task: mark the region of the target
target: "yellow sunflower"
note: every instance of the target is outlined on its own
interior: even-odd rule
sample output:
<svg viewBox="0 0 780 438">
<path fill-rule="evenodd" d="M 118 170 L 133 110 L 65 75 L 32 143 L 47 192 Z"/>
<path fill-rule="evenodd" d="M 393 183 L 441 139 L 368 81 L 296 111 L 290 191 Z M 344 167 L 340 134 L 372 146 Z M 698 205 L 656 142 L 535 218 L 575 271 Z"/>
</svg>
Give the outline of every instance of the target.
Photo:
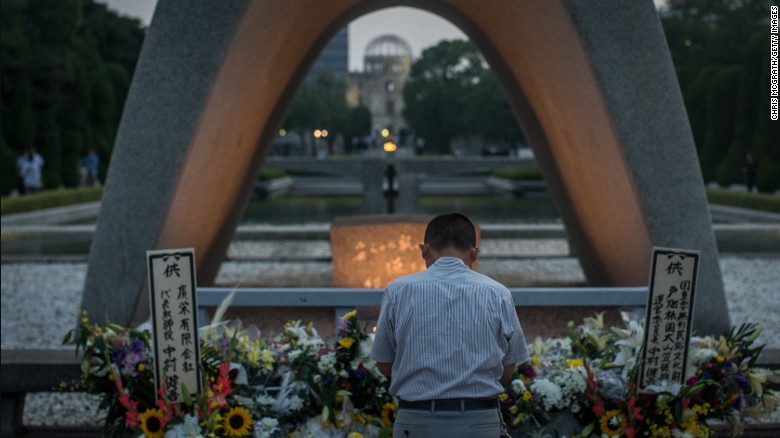
<svg viewBox="0 0 780 438">
<path fill-rule="evenodd" d="M 222 426 L 225 430 L 228 436 L 245 436 L 249 435 L 249 431 L 252 427 L 252 417 L 249 413 L 248 409 L 242 406 L 235 406 L 228 411 L 222 423 Z"/>
<path fill-rule="evenodd" d="M 618 410 L 608 410 L 600 420 L 600 424 L 602 433 L 608 436 L 622 436 L 624 430 L 627 425 L 627 418 Z"/>
<path fill-rule="evenodd" d="M 155 408 L 151 408 L 143 412 L 140 416 L 140 426 L 146 438 L 163 438 L 164 434 L 164 425 L 165 425 L 163 412 L 159 409 Z"/>
<path fill-rule="evenodd" d="M 242 437 L 248 435 L 252 426 L 252 419 L 248 410 L 241 406 L 237 406 L 230 409 L 223 419 L 223 427 L 228 436 L 233 437 Z"/>
<path fill-rule="evenodd" d="M 392 427 L 396 416 L 396 411 L 397 409 L 394 403 L 388 402 L 383 405 L 381 414 L 383 425 L 386 427 Z"/>
</svg>

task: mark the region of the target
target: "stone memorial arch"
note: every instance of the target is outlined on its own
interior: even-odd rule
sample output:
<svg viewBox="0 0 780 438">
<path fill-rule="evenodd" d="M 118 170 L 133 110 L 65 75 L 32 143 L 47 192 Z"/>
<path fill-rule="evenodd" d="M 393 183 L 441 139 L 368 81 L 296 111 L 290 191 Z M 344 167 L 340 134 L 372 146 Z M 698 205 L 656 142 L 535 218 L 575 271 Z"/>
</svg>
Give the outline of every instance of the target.
<svg viewBox="0 0 780 438">
<path fill-rule="evenodd" d="M 338 30 L 359 16 L 390 6 L 406 5 L 433 12 L 460 27 L 479 47 L 500 81 L 537 158 L 585 274 L 593 285 L 647 285 L 652 246 L 698 249 L 702 251 L 694 324 L 698 333 L 719 333 L 729 326 L 716 245 L 697 156 L 671 59 L 653 1 L 583 0 L 329 0 L 210 0 L 206 1 L 160 0 L 147 34 L 120 125 L 91 251 L 82 305 L 94 318 L 107 317 L 118 323 L 135 323 L 147 318 L 145 251 L 151 249 L 195 247 L 199 285 L 213 282 L 245 206 L 253 184 L 293 96 L 320 50 Z"/>
</svg>

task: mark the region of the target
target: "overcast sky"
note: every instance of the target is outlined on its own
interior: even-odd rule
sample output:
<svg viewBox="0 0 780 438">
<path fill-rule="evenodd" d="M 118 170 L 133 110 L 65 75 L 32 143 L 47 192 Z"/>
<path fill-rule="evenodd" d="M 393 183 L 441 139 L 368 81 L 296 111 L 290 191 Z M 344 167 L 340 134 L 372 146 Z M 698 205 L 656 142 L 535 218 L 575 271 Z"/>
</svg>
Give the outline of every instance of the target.
<svg viewBox="0 0 780 438">
<path fill-rule="evenodd" d="M 386 9 L 360 17 L 349 24 L 349 67 L 351 71 L 362 70 L 362 58 L 366 47 L 373 38 L 384 34 L 393 33 L 404 39 L 410 44 L 415 58 L 419 56 L 422 50 L 444 39 L 466 38 L 465 34 L 447 21 L 437 16 L 418 9 L 406 7 L 395 7 Z M 112 10 L 117 11 L 121 14 L 139 18 L 145 25 L 149 24 L 157 0 L 97 0 L 106 2 Z"/>
<path fill-rule="evenodd" d="M 445 39 L 468 38 L 460 30 L 449 22 L 433 14 L 418 9 L 407 7 L 392 7 L 360 17 L 349 24 L 349 71 L 362 70 L 362 58 L 366 47 L 371 40 L 380 35 L 391 33 L 399 36 L 409 43 L 413 51 L 413 57 L 418 58 L 422 50 Z M 149 25 L 157 0 L 97 0 L 106 2 L 112 10 L 116 10 L 121 14 L 140 18 L 144 25 Z M 661 4 L 666 0 L 655 0 L 655 4 Z"/>
</svg>

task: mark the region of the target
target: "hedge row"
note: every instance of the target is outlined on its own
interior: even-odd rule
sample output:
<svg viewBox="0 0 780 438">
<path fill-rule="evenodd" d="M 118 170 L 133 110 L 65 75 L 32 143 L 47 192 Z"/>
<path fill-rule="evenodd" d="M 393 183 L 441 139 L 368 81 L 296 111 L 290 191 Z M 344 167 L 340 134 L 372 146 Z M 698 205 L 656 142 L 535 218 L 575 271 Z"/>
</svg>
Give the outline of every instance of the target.
<svg viewBox="0 0 780 438">
<path fill-rule="evenodd" d="M 102 187 L 86 188 L 60 189 L 36 193 L 28 195 L 2 199 L 0 211 L 1 215 L 23 212 L 100 200 L 102 193 Z M 724 189 L 708 188 L 707 195 L 709 203 L 780 213 L 780 197 L 774 195 L 761 193 L 748 193 Z M 541 179 L 537 166 L 517 166 L 519 167 L 506 168 L 497 170 L 494 175 L 499 177 L 511 179 Z M 264 170 L 260 179 L 270 179 L 285 176 L 286 172 L 275 169 Z"/>
<path fill-rule="evenodd" d="M 103 189 L 100 187 L 83 187 L 81 188 L 65 188 L 46 191 L 20 196 L 3 198 L 0 204 L 0 214 L 4 215 L 7 214 L 18 213 L 81 203 L 97 201 L 101 199 Z"/>
<path fill-rule="evenodd" d="M 527 164 L 529 165 L 510 166 L 496 169 L 493 173 L 494 176 L 512 180 L 538 180 L 543 179 L 541 171 L 538 165 L 534 164 Z"/>
<path fill-rule="evenodd" d="M 31 211 L 80 203 L 97 201 L 101 199 L 103 187 L 90 187 L 88 188 L 67 188 L 44 191 L 32 194 L 21 196 L 3 198 L 1 202 L 2 207 L 0 210 L 1 215 Z M 287 174 L 283 169 L 273 168 L 263 168 L 259 176 L 259 180 L 270 180 L 286 176 Z"/>
<path fill-rule="evenodd" d="M 707 198 L 710 203 L 750 209 L 780 213 L 780 196 L 763 193 L 750 193 L 717 188 L 707 188 Z"/>
</svg>

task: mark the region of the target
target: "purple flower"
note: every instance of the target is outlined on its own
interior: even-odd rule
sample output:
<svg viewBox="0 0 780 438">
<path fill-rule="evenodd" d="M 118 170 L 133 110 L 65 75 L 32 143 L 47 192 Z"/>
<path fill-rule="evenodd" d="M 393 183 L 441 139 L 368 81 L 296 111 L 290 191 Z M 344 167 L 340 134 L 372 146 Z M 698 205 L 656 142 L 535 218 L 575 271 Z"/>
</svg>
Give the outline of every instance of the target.
<svg viewBox="0 0 780 438">
<path fill-rule="evenodd" d="M 123 363 L 125 359 L 126 353 L 124 349 L 115 349 L 111 350 L 110 355 L 112 361 L 117 364 L 121 364 Z"/>
<path fill-rule="evenodd" d="M 130 352 L 135 353 L 143 353 L 145 345 L 143 341 L 139 339 L 134 339 L 136 340 L 131 341 L 129 347 Z"/>
<path fill-rule="evenodd" d="M 733 379 L 738 385 L 741 389 L 746 390 L 750 388 L 750 385 L 748 379 L 743 376 L 739 374 L 735 375 L 734 375 Z"/>
<path fill-rule="evenodd" d="M 341 335 L 345 335 L 347 332 L 349 328 L 349 323 L 348 319 L 340 318 L 338 328 L 338 334 Z"/>
<path fill-rule="evenodd" d="M 360 363 L 355 371 L 355 375 L 357 379 L 363 379 L 367 374 L 367 369 L 362 365 L 364 364 Z"/>
<path fill-rule="evenodd" d="M 146 360 L 146 355 L 142 352 L 132 352 L 127 353 L 124 359 L 123 366 L 123 374 L 134 376 L 137 374 L 137 368 L 138 364 Z"/>
</svg>

